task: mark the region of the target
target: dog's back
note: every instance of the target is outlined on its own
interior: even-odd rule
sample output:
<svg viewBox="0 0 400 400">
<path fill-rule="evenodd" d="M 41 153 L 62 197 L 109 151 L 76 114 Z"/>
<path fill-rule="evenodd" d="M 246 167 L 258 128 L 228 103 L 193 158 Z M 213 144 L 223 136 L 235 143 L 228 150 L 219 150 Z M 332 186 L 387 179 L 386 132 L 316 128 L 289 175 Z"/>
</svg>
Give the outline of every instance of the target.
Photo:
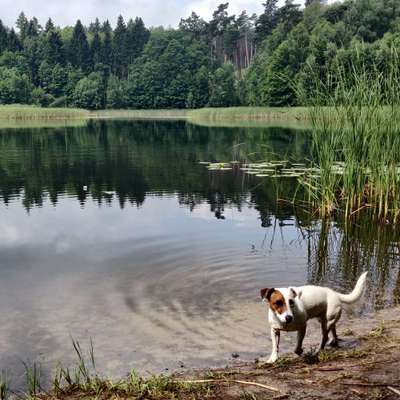
<svg viewBox="0 0 400 400">
<path fill-rule="evenodd" d="M 352 292 L 348 294 L 342 294 L 337 292 L 332 289 L 325 287 L 310 285 L 308 285 L 297 288 L 297 291 L 301 294 L 300 297 L 307 315 L 307 319 L 319 317 L 323 315 L 340 312 L 342 303 L 348 304 L 352 304 L 360 299 L 365 289 L 367 272 L 364 272 L 359 278 Z"/>
</svg>

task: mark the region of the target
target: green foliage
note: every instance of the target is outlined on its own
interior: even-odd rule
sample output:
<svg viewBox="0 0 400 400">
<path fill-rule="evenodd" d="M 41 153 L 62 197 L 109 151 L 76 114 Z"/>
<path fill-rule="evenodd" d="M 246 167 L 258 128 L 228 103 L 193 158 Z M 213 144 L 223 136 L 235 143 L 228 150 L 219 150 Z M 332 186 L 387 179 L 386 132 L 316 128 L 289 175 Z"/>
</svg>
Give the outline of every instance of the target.
<svg viewBox="0 0 400 400">
<path fill-rule="evenodd" d="M 43 107 L 47 107 L 52 103 L 54 102 L 54 97 L 49 94 L 45 92 L 45 90 L 40 87 L 37 87 L 32 90 L 31 98 L 32 102 L 32 104 Z"/>
<path fill-rule="evenodd" d="M 103 64 L 104 64 L 110 67 L 112 66 L 113 58 L 112 36 L 112 30 L 108 20 L 104 22 L 104 23 L 101 30 L 103 34 L 103 40 L 101 52 L 101 57 Z"/>
<path fill-rule="evenodd" d="M 213 107 L 222 107 L 233 106 L 237 104 L 236 92 L 235 87 L 235 73 L 233 65 L 229 64 L 225 64 L 216 70 L 212 75 L 210 81 L 210 96 L 209 105 Z"/>
<path fill-rule="evenodd" d="M 79 19 L 74 26 L 58 28 L 50 18 L 43 29 L 35 17 L 29 20 L 21 12 L 16 23 L 16 32 L 0 23 L 0 67 L 15 72 L 7 72 L 5 82 L 1 82 L 2 102 L 33 101 L 37 104 L 46 104 L 52 99 L 62 98 L 65 105 L 88 104 L 92 107 L 159 108 L 199 108 L 207 105 L 222 106 L 242 105 L 273 106 L 306 105 L 313 91 L 315 82 L 309 72 L 311 67 L 323 83 L 331 74 L 338 62 L 349 65 L 359 51 L 363 63 L 384 69 L 387 64 L 388 47 L 400 47 L 400 3 L 396 0 L 347 0 L 329 5 L 323 0 L 307 0 L 304 10 L 292 0 L 280 3 L 276 0 L 265 0 L 263 13 L 259 16 L 249 15 L 244 11 L 237 15 L 230 15 L 228 2 L 220 4 L 208 22 L 194 13 L 181 20 L 178 29 L 146 28 L 141 18 L 129 19 L 127 25 L 120 14 L 114 30 L 108 21 L 101 22 L 97 19 L 86 28 Z M 90 93 L 95 85 L 94 73 L 101 77 L 102 98 L 90 102 L 84 93 Z M 29 94 L 22 95 L 22 85 L 28 88 Z"/>
<path fill-rule="evenodd" d="M 129 70 L 127 82 L 127 106 L 131 108 L 184 108 L 188 106 L 193 107 L 202 107 L 208 102 L 208 67 L 207 47 L 201 42 L 194 40 L 190 41 L 184 36 L 175 32 L 159 32 L 152 36 L 144 49 L 143 56 L 136 60 Z"/>
<path fill-rule="evenodd" d="M 85 30 L 80 20 L 78 20 L 74 28 L 73 33 L 71 40 L 69 44 L 69 58 L 73 66 L 80 68 L 84 71 L 88 71 L 90 67 L 91 63 L 89 46 Z"/>
<path fill-rule="evenodd" d="M 15 68 L 0 67 L 0 104 L 26 103 L 30 103 L 31 93 L 31 85 L 27 76 L 23 74 L 21 75 L 19 71 Z"/>
<path fill-rule="evenodd" d="M 128 61 L 128 55 L 126 43 L 127 43 L 127 31 L 125 23 L 121 14 L 118 18 L 117 25 L 114 31 L 113 40 L 113 54 L 114 58 L 113 69 L 117 75 L 121 77 L 126 74 L 126 72 Z"/>
<path fill-rule="evenodd" d="M 319 0 L 309 1 L 301 18 L 297 7 L 290 1 L 286 1 L 285 5 L 278 9 L 273 1 L 265 3 L 266 11 L 259 18 L 257 28 L 260 35 L 264 31 L 264 39 L 261 50 L 257 55 L 245 77 L 243 84 L 244 101 L 251 105 L 265 105 L 278 106 L 307 104 L 307 99 L 315 88 L 313 84 L 315 81 L 309 70 L 318 75 L 321 82 L 325 82 L 328 75 L 332 75 L 337 62 L 349 63 L 356 58 L 356 54 L 360 49 L 360 41 L 371 42 L 363 47 L 362 63 L 373 65 L 384 65 L 388 39 L 393 31 L 400 14 L 400 4 L 395 0 L 356 0 L 328 5 Z"/>
<path fill-rule="evenodd" d="M 99 73 L 91 73 L 90 75 L 81 79 L 76 85 L 73 95 L 74 105 L 79 108 L 82 108 L 92 110 L 104 108 L 104 89 L 102 77 Z"/>
<path fill-rule="evenodd" d="M 114 75 L 111 75 L 109 78 L 106 96 L 107 102 L 106 104 L 107 108 L 116 109 L 120 109 L 126 107 L 126 88 L 125 82 Z"/>
<path fill-rule="evenodd" d="M 62 39 L 59 31 L 54 29 L 49 26 L 48 28 L 49 30 L 46 35 L 45 40 L 43 55 L 45 61 L 52 65 L 59 64 L 64 64 L 65 57 Z"/>
</svg>

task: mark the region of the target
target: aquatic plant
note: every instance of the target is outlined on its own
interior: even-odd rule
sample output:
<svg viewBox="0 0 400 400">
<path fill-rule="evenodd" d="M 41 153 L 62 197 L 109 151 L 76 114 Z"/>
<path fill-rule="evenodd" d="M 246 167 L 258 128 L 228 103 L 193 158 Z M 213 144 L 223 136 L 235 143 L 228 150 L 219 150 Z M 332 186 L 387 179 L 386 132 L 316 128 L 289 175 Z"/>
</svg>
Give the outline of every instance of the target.
<svg viewBox="0 0 400 400">
<path fill-rule="evenodd" d="M 6 400 L 8 397 L 9 391 L 9 387 L 8 383 L 7 378 L 4 372 L 3 371 L 0 375 L 0 400 Z"/>
<path fill-rule="evenodd" d="M 300 182 L 307 188 L 309 202 L 323 218 L 343 210 L 346 219 L 358 216 L 360 211 L 367 209 L 375 219 L 390 222 L 400 222 L 400 193 L 399 189 L 400 177 L 400 58 L 396 49 L 390 49 L 389 53 L 390 61 L 384 71 L 376 64 L 371 66 L 361 62 L 347 62 L 336 60 L 335 74 L 328 75 L 325 81 L 321 80 L 319 74 L 315 73 L 314 94 L 310 102 L 310 113 L 312 128 L 313 166 L 319 169 L 320 175 L 300 177 Z"/>
</svg>

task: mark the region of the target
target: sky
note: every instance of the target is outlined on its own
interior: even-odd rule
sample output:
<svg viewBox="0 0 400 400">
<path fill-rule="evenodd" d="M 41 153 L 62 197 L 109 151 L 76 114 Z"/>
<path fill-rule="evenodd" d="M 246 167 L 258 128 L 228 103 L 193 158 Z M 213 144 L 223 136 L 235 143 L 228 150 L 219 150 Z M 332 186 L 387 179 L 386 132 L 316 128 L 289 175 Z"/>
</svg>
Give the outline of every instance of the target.
<svg viewBox="0 0 400 400">
<path fill-rule="evenodd" d="M 0 0 L 0 19 L 9 27 L 13 26 L 20 12 L 24 12 L 29 19 L 35 15 L 43 26 L 50 16 L 55 24 L 60 26 L 73 25 L 79 17 L 86 26 L 97 17 L 102 21 L 108 18 L 114 26 L 119 13 L 123 15 L 125 20 L 138 16 L 142 17 L 146 26 L 169 26 L 176 27 L 181 19 L 190 15 L 191 11 L 194 11 L 205 19 L 209 19 L 219 4 L 228 1 L 230 2 L 229 10 L 231 14 L 238 14 L 244 9 L 250 14 L 255 13 L 260 14 L 263 9 L 263 0 L 150 0 Z"/>
</svg>

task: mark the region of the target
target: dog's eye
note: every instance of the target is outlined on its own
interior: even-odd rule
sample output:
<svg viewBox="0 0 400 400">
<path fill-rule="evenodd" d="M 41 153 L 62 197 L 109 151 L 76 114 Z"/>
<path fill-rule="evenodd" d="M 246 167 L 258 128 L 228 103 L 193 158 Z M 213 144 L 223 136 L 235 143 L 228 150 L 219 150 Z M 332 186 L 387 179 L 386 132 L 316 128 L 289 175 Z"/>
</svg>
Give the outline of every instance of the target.
<svg viewBox="0 0 400 400">
<path fill-rule="evenodd" d="M 294 300 L 290 299 L 289 301 L 289 305 L 292 306 L 294 305 Z"/>
<path fill-rule="evenodd" d="M 279 301 L 276 301 L 275 305 L 276 303 L 276 306 L 281 307 L 283 306 L 283 302 L 281 300 L 277 300 Z"/>
</svg>

